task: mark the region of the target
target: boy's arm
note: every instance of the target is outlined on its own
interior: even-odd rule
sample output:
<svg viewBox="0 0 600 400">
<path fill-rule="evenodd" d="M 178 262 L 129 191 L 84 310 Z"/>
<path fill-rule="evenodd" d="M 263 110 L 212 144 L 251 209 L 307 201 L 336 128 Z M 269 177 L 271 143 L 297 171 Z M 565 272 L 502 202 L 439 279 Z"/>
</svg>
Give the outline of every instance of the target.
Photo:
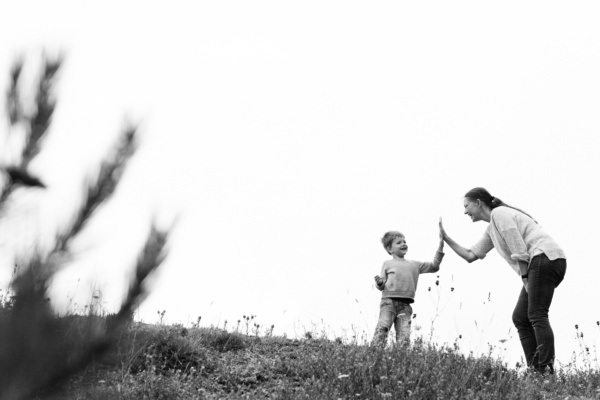
<svg viewBox="0 0 600 400">
<path fill-rule="evenodd" d="M 376 286 L 378 290 L 383 291 L 384 289 L 387 276 L 385 268 L 385 262 L 382 267 L 380 275 L 376 275 L 374 278 L 376 283 Z"/>
<path fill-rule="evenodd" d="M 443 251 L 444 243 L 444 235 L 441 224 L 441 217 L 440 220 L 440 230 L 439 237 L 440 241 L 439 242 L 438 247 L 434 256 L 433 262 L 425 262 L 421 264 L 420 269 L 420 273 L 433 273 L 438 271 L 444 256 L 445 255 Z"/>
<path fill-rule="evenodd" d="M 444 254 L 443 250 L 444 246 L 444 236 L 441 231 L 439 235 L 439 243 L 437 251 L 436 250 L 436 259 L 438 258 L 437 256 L 440 255 L 441 255 L 440 262 L 441 264 L 441 258 L 443 258 Z"/>
<path fill-rule="evenodd" d="M 432 263 L 431 261 L 431 265 L 426 272 L 431 272 L 431 273 L 439 271 L 440 266 L 444 256 L 445 255 L 443 251 L 443 241 L 442 239 L 434 256 L 434 259 Z"/>
<path fill-rule="evenodd" d="M 444 241 L 442 235 L 440 235 L 440 242 L 438 248 L 434 257 L 433 266 L 439 270 L 439 267 L 445 254 L 443 253 Z"/>
<path fill-rule="evenodd" d="M 443 247 L 444 249 L 444 239 L 445 233 L 443 232 L 442 221 L 440 216 L 440 218 L 439 225 L 440 223 L 439 241 L 438 248 L 434 257 L 433 266 L 436 271 L 438 270 L 444 256 Z"/>
</svg>

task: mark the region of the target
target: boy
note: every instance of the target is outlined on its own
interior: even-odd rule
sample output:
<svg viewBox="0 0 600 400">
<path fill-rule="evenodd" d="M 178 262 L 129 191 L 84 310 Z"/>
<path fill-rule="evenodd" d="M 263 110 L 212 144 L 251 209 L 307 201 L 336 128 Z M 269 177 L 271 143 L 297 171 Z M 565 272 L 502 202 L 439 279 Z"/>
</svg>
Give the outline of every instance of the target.
<svg viewBox="0 0 600 400">
<path fill-rule="evenodd" d="M 393 258 L 384 262 L 380 275 L 375 276 L 376 287 L 383 292 L 380 307 L 380 313 L 372 344 L 384 346 L 392 323 L 395 327 L 397 343 L 409 343 L 412 312 L 411 304 L 413 304 L 419 275 L 423 273 L 433 273 L 438 271 L 444 254 L 443 249 L 444 242 L 440 235 L 439 247 L 432 262 L 424 262 L 408 260 L 404 258 L 408 248 L 404 235 L 396 231 L 386 232 L 381 240 L 385 249 Z"/>
</svg>

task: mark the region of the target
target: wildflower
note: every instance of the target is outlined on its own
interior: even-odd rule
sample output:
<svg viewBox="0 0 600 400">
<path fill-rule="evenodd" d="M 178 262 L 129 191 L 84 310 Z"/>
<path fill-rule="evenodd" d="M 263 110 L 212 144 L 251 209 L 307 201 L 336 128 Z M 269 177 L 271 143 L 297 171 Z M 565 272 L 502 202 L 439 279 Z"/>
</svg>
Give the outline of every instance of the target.
<svg viewBox="0 0 600 400">
<path fill-rule="evenodd" d="M 455 291 L 454 290 L 454 287 L 451 287 L 451 292 Z"/>
<path fill-rule="evenodd" d="M 576 330 L 578 330 L 578 324 L 576 324 L 575 327 Z"/>
<path fill-rule="evenodd" d="M 436 286 L 439 286 L 439 280 L 435 280 L 437 281 L 435 282 Z"/>
</svg>

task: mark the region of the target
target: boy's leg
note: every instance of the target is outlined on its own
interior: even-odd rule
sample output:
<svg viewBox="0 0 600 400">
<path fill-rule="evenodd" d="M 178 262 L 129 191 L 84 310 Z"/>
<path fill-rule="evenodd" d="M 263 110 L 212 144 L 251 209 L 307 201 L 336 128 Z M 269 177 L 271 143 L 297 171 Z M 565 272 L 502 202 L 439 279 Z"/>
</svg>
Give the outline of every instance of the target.
<svg viewBox="0 0 600 400">
<path fill-rule="evenodd" d="M 411 323 L 412 313 L 412 308 L 409 304 L 397 301 L 397 305 L 396 310 L 397 310 L 396 317 L 394 323 L 396 334 L 396 342 L 399 344 L 410 344 Z"/>
<path fill-rule="evenodd" d="M 385 346 L 389 331 L 394 322 L 395 315 L 395 311 L 392 299 L 385 298 L 380 301 L 380 313 L 378 322 L 375 331 L 372 343 L 372 345 L 378 345 Z"/>
</svg>

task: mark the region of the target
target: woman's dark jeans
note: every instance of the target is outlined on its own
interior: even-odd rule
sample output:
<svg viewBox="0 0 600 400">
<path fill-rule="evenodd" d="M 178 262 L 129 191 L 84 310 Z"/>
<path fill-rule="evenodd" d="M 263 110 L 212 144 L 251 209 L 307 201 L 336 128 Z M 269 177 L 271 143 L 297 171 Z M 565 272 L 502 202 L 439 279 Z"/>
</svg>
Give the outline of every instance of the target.
<svg viewBox="0 0 600 400">
<path fill-rule="evenodd" d="M 522 289 L 512 317 L 520 338 L 528 366 L 543 371 L 548 367 L 552 373 L 555 353 L 553 332 L 549 322 L 548 313 L 555 289 L 564 278 L 566 270 L 566 259 L 549 260 L 545 254 L 540 254 L 531 260 L 528 272 L 528 292 Z"/>
</svg>

